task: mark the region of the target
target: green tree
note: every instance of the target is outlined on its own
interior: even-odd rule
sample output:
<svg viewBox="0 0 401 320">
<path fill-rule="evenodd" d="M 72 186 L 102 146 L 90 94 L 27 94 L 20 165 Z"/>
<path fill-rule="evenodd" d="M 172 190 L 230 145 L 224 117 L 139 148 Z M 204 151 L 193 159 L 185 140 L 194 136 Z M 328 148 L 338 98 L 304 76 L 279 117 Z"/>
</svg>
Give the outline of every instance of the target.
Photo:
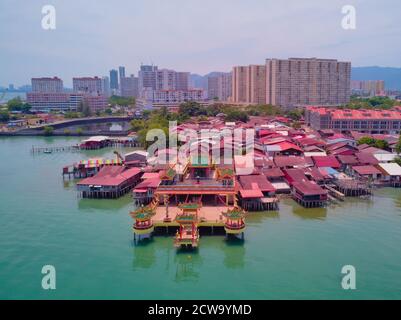
<svg viewBox="0 0 401 320">
<path fill-rule="evenodd" d="M 389 147 L 389 143 L 385 140 L 377 139 L 374 144 L 374 147 L 384 150 L 388 149 Z"/>
<path fill-rule="evenodd" d="M 17 97 L 12 99 L 7 102 L 7 107 L 9 111 L 17 111 L 21 112 L 26 113 L 30 111 L 31 107 L 29 104 L 23 102 L 20 97 Z"/>
<path fill-rule="evenodd" d="M 64 116 L 64 117 L 68 119 L 79 118 L 80 116 L 78 112 L 74 112 L 68 111 L 70 112 L 66 112 Z"/>
<path fill-rule="evenodd" d="M 53 135 L 54 131 L 54 128 L 50 126 L 45 126 L 43 130 L 45 135 L 48 136 L 49 136 Z"/>
<path fill-rule="evenodd" d="M 389 148 L 389 145 L 387 141 L 385 140 L 380 139 L 376 139 L 369 137 L 363 137 L 358 140 L 358 145 L 366 144 L 370 146 L 385 150 Z"/>
<path fill-rule="evenodd" d="M 182 103 L 179 108 L 179 113 L 190 117 L 194 116 L 207 115 L 207 109 L 197 102 L 191 101 L 187 101 L 189 102 Z"/>
<path fill-rule="evenodd" d="M 66 135 L 70 135 L 71 134 L 71 130 L 67 129 L 64 129 L 64 134 Z"/>
<path fill-rule="evenodd" d="M 0 111 L 0 121 L 3 122 L 8 122 L 10 120 L 10 116 L 9 112 L 5 111 Z"/>
<path fill-rule="evenodd" d="M 247 112 L 239 110 L 233 110 L 226 113 L 226 115 L 225 120 L 229 122 L 232 121 L 236 121 L 247 122 L 249 121 L 249 117 L 247 113 Z"/>
<path fill-rule="evenodd" d="M 136 119 L 131 121 L 131 129 L 136 132 L 137 132 L 145 128 L 146 126 L 144 121 L 142 120 L 141 120 Z"/>
<path fill-rule="evenodd" d="M 363 137 L 359 139 L 357 143 L 358 143 L 358 145 L 366 144 L 372 146 L 374 145 L 375 141 L 376 140 L 370 137 L 366 136 L 367 137 Z"/>
<path fill-rule="evenodd" d="M 132 107 L 135 106 L 136 102 L 135 98 L 133 97 L 123 97 L 114 95 L 109 98 L 109 103 L 112 105 L 116 105 L 125 107 L 132 106 Z"/>
<path fill-rule="evenodd" d="M 77 128 L 76 131 L 77 136 L 78 135 L 82 135 L 83 131 L 83 129 L 81 128 Z"/>
</svg>

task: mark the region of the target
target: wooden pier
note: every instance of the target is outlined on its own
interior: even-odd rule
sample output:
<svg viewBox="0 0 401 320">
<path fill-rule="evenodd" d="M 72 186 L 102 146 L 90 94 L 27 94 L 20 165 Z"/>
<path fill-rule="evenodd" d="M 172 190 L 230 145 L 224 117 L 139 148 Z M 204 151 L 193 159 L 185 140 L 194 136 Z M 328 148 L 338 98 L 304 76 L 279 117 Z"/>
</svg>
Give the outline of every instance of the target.
<svg viewBox="0 0 401 320">
<path fill-rule="evenodd" d="M 81 150 L 79 145 L 74 145 L 70 146 L 60 146 L 42 147 L 38 147 L 32 146 L 31 153 L 34 154 L 47 154 L 63 152 L 76 152 Z"/>
<path fill-rule="evenodd" d="M 329 193 L 330 196 L 336 199 L 343 201 L 345 200 L 345 195 L 339 191 L 335 189 L 335 185 L 324 185 L 325 189 L 327 189 Z"/>
<path fill-rule="evenodd" d="M 347 197 L 352 197 L 369 196 L 373 194 L 371 186 L 368 182 L 360 181 L 361 180 L 347 179 L 341 179 L 334 181 L 334 183 L 336 187 L 335 188 Z"/>
</svg>

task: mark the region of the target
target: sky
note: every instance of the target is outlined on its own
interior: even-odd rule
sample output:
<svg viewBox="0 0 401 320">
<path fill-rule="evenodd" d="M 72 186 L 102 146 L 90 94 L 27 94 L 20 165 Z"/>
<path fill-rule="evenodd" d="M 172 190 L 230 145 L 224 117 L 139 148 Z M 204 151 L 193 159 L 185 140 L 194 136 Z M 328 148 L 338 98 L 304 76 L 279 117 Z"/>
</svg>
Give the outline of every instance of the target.
<svg viewBox="0 0 401 320">
<path fill-rule="evenodd" d="M 351 61 L 353 66 L 376 66 L 401 67 L 401 25 L 399 15 L 401 11 L 401 1 L 396 0 L 228 0 L 42 0 L 0 0 L 0 86 L 29 84 L 31 77 L 60 76 L 66 86 L 71 86 L 73 76 L 106 76 L 111 69 L 122 65 L 126 67 L 126 74 L 137 74 L 140 64 L 154 64 L 160 67 L 203 74 L 213 71 L 230 71 L 233 65 L 263 64 L 266 58 L 310 57 L 333 58 L 343 61 Z M 49 4 L 56 8 L 56 30 L 46 30 L 42 29 L 42 7 Z M 341 10 L 344 5 L 353 5 L 356 10 L 356 30 L 343 30 L 341 23 L 344 16 Z"/>
</svg>

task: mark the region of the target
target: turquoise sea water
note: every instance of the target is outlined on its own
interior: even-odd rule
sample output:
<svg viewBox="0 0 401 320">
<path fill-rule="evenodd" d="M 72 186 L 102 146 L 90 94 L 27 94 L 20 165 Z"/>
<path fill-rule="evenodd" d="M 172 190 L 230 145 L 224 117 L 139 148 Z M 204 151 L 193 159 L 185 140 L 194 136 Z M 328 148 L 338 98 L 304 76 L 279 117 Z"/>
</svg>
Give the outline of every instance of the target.
<svg viewBox="0 0 401 320">
<path fill-rule="evenodd" d="M 31 145 L 67 145 L 77 143 L 77 138 L 0 138 L 1 165 L 0 170 L 0 299 L 86 299 L 270 299 L 299 298 L 330 299 L 401 299 L 401 190 L 389 189 L 378 190 L 372 200 L 348 200 L 344 203 L 323 209 L 305 210 L 290 200 L 282 201 L 279 213 L 258 213 L 248 217 L 245 243 L 227 243 L 224 237 L 202 237 L 197 253 L 176 253 L 171 237 L 155 237 L 151 242 L 134 247 L 131 230 L 132 220 L 128 214 L 132 208 L 130 196 L 117 200 L 90 200 L 77 198 L 74 182 L 62 179 L 61 170 L 64 165 L 94 156 L 114 157 L 111 149 L 92 152 L 50 154 L 32 156 L 30 152 Z M 57 273 L 57 290 L 46 291 L 41 288 L 41 267 L 49 264 L 55 266 Z M 355 265 L 357 290 L 347 292 L 341 288 L 341 268 L 345 265 Z"/>
</svg>

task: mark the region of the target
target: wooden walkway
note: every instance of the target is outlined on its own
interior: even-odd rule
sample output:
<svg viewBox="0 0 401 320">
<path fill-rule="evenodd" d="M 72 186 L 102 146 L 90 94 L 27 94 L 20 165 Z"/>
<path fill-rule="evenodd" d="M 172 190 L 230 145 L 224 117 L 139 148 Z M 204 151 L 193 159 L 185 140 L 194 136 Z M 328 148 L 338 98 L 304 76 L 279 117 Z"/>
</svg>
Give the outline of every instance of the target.
<svg viewBox="0 0 401 320">
<path fill-rule="evenodd" d="M 62 146 L 37 147 L 33 146 L 32 145 L 31 152 L 33 154 L 49 153 L 70 152 L 76 152 L 82 150 L 98 150 L 102 148 L 89 148 L 81 147 L 81 146 L 77 144 L 78 145 Z M 103 148 L 140 148 L 139 144 L 136 142 L 126 142 L 126 143 L 114 141 L 109 143 Z"/>
<path fill-rule="evenodd" d="M 80 150 L 80 149 L 79 145 L 74 145 L 72 146 L 61 146 L 41 147 L 36 147 L 32 146 L 31 153 L 35 154 L 48 153 L 68 152 L 75 152 Z"/>
</svg>

